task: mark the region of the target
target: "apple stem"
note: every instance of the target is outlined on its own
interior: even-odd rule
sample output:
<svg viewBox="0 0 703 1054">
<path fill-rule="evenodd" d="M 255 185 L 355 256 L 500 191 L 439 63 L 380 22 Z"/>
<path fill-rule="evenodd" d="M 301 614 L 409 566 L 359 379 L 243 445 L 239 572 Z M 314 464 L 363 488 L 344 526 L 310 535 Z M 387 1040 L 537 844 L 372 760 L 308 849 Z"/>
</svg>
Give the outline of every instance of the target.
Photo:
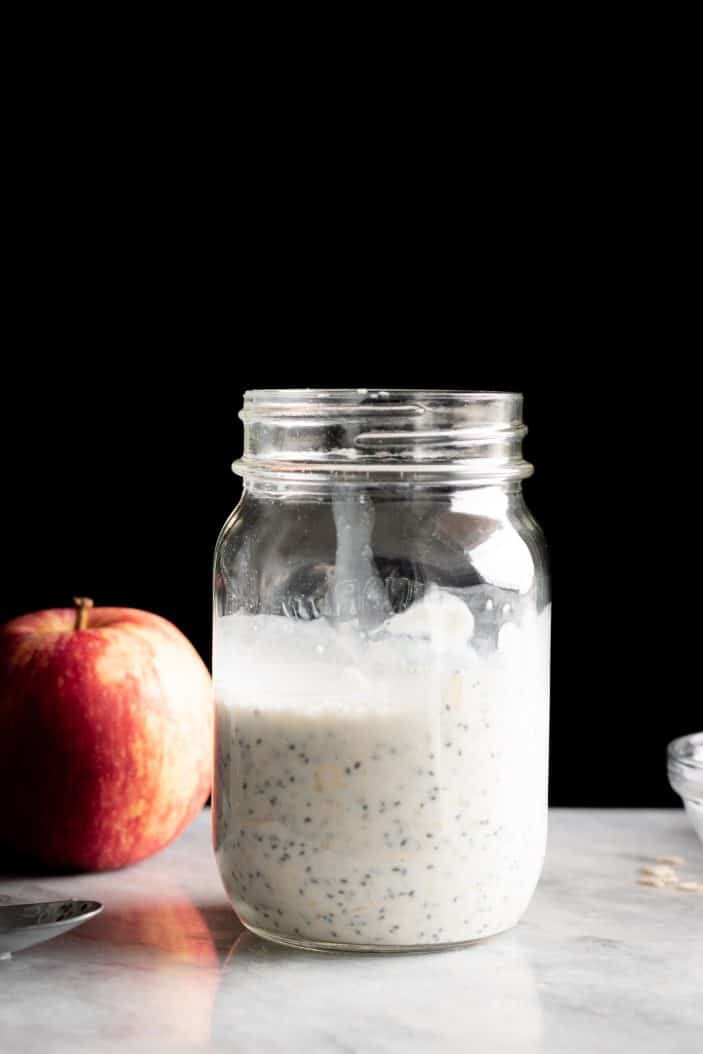
<svg viewBox="0 0 703 1054">
<path fill-rule="evenodd" d="M 93 600 L 86 597 L 74 597 L 73 601 L 75 608 L 75 618 L 74 631 L 82 630 L 87 628 L 89 613 L 93 606 Z"/>
</svg>

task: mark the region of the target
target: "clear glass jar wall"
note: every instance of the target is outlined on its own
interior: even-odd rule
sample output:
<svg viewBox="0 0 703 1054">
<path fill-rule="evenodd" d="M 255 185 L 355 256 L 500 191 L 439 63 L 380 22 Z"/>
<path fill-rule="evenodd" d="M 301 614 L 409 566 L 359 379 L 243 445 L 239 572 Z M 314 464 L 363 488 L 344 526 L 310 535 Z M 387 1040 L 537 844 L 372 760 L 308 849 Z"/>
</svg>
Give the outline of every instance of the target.
<svg viewBox="0 0 703 1054">
<path fill-rule="evenodd" d="M 522 457 L 522 397 L 511 393 L 369 390 L 253 391 L 244 396 L 245 451 L 235 468 L 244 478 L 244 495 L 222 530 L 215 555 L 214 672 L 217 705 L 213 826 L 215 854 L 225 888 L 244 925 L 263 936 L 305 947 L 399 951 L 469 942 L 515 925 L 529 903 L 542 867 L 546 836 L 550 603 L 542 535 L 524 502 L 521 481 L 533 471 Z"/>
</svg>

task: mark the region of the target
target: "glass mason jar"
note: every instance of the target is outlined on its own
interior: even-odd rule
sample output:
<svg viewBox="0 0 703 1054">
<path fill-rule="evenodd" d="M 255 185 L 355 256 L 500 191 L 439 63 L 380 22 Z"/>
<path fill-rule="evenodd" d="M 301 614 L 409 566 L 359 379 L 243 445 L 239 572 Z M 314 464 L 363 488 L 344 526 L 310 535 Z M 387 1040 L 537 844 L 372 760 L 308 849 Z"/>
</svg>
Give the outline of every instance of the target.
<svg viewBox="0 0 703 1054">
<path fill-rule="evenodd" d="M 390 951 L 438 948 L 477 940 L 515 925 L 530 901 L 541 871 L 546 841 L 550 605 L 543 538 L 523 499 L 521 483 L 533 470 L 522 457 L 522 396 L 513 393 L 343 389 L 250 391 L 244 401 L 245 453 L 233 468 L 244 477 L 244 495 L 222 529 L 215 555 L 214 676 L 217 703 L 213 821 L 215 853 L 225 889 L 243 924 L 259 936 L 306 948 Z"/>
</svg>

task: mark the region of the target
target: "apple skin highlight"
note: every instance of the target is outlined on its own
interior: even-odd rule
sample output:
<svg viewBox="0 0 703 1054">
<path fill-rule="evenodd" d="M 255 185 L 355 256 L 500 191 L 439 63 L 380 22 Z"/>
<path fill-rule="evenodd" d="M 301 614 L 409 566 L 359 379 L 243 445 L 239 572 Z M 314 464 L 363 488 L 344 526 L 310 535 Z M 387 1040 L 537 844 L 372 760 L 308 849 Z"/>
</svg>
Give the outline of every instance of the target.
<svg viewBox="0 0 703 1054">
<path fill-rule="evenodd" d="M 89 608 L 89 602 L 77 602 L 77 609 L 54 609 L 21 616 L 0 627 L 0 846 L 56 869 L 87 871 L 119 868 L 148 857 L 168 844 L 188 825 L 206 801 L 211 789 L 213 704 L 212 685 L 208 670 L 186 637 L 170 622 L 152 613 L 127 608 Z"/>
</svg>

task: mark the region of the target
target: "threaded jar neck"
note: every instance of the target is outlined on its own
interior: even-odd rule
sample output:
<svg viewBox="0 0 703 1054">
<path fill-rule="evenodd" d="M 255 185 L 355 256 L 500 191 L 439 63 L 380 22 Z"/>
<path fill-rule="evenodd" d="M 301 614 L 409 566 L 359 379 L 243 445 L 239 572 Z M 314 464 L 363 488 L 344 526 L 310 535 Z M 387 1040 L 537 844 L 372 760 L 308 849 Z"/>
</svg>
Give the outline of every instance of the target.
<svg viewBox="0 0 703 1054">
<path fill-rule="evenodd" d="M 392 481 L 428 485 L 456 480 L 492 483 L 523 479 L 532 474 L 532 466 L 522 458 L 522 442 L 527 430 L 522 420 L 523 397 L 520 393 L 395 389 L 274 389 L 246 391 L 240 416 L 244 424 L 244 450 L 242 458 L 234 463 L 233 470 L 246 478 L 278 480 L 312 480 L 385 485 Z"/>
</svg>

